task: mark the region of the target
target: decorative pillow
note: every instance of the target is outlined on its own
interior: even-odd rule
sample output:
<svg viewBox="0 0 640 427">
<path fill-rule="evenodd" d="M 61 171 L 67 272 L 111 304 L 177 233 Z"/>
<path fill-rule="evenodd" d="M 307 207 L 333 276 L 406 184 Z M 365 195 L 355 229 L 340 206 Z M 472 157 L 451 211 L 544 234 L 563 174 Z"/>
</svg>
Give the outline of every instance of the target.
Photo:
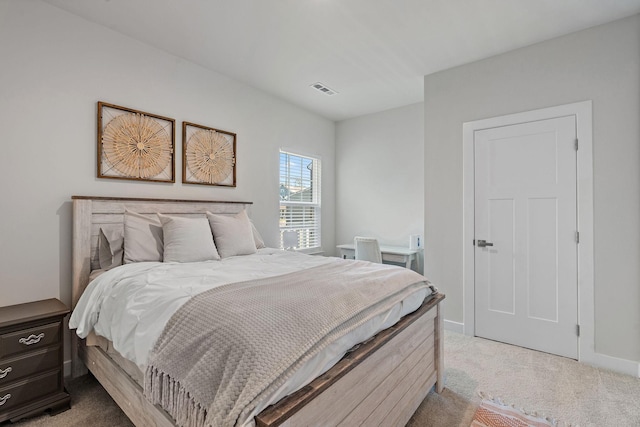
<svg viewBox="0 0 640 427">
<path fill-rule="evenodd" d="M 259 249 L 267 247 L 266 246 L 262 237 L 253 223 L 254 222 L 251 222 L 252 232 L 256 249 Z"/>
<path fill-rule="evenodd" d="M 164 247 L 164 262 L 194 262 L 212 260 L 219 260 L 220 256 L 216 248 L 207 218 L 194 218 L 174 217 L 161 214 L 157 214 L 162 224 Z"/>
<path fill-rule="evenodd" d="M 162 226 L 158 218 L 150 217 L 126 210 L 124 217 L 124 263 L 142 262 L 153 261 L 159 262 L 163 261 L 163 247 Z"/>
<path fill-rule="evenodd" d="M 105 271 L 117 266 L 122 265 L 123 261 L 124 243 L 124 235 L 122 230 L 117 230 L 100 228 L 99 239 L 99 262 L 101 270 L 105 270 Z"/>
<path fill-rule="evenodd" d="M 244 210 L 234 216 L 214 214 L 207 212 L 207 217 L 209 221 L 217 249 L 221 257 L 224 258 L 236 255 L 244 255 L 256 253 L 256 246 L 252 230 L 251 223 L 245 211 Z"/>
</svg>

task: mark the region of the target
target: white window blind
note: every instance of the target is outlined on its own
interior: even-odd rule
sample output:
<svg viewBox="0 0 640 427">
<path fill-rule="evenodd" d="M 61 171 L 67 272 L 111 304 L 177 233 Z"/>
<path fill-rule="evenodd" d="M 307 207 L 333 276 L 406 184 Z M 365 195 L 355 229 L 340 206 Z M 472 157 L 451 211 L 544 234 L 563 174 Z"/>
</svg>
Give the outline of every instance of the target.
<svg viewBox="0 0 640 427">
<path fill-rule="evenodd" d="M 287 152 L 280 151 L 280 247 L 285 249 L 290 248 L 312 251 L 321 247 L 320 195 L 321 169 L 319 159 Z"/>
</svg>

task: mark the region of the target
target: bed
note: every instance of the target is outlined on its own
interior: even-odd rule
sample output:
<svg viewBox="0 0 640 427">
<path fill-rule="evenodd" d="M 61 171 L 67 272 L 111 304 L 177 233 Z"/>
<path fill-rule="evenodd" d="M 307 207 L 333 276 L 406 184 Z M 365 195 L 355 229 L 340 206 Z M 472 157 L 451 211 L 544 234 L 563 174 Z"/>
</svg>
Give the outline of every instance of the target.
<svg viewBox="0 0 640 427">
<path fill-rule="evenodd" d="M 414 311 L 405 315 L 396 323 L 355 346 L 334 365 L 298 389 L 266 407 L 252 417 L 252 423 L 257 426 L 344 425 L 404 425 L 433 386 L 438 393 L 443 389 L 443 352 L 441 302 L 444 298 L 443 294 L 433 293 Z M 208 212 L 218 215 L 233 216 L 243 211 L 250 211 L 251 202 L 226 202 L 182 200 L 117 198 L 73 196 L 73 273 L 72 304 L 74 308 L 87 287 L 91 272 L 99 268 L 99 234 L 101 229 L 122 230 L 125 209 L 142 214 L 163 214 L 190 218 L 203 216 Z M 136 426 L 175 426 L 173 417 L 145 397 L 143 387 L 117 352 L 110 352 L 108 344 L 99 345 L 101 337 L 92 336 L 82 339 L 72 333 L 72 370 L 74 376 L 83 375 L 88 368 Z M 264 251 L 261 256 L 285 255 Z"/>
</svg>

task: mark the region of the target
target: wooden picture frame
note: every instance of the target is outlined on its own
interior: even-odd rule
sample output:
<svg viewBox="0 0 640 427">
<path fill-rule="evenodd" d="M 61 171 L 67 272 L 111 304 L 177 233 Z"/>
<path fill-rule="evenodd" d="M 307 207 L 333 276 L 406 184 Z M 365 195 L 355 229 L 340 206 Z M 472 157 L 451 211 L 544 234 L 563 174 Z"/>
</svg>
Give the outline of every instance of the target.
<svg viewBox="0 0 640 427">
<path fill-rule="evenodd" d="M 182 182 L 189 184 L 236 187 L 236 134 L 221 130 L 189 122 L 183 122 L 183 148 L 182 152 L 183 164 Z"/>
<path fill-rule="evenodd" d="M 158 182 L 175 182 L 175 123 L 174 119 L 148 113 L 99 101 L 97 105 L 97 178 L 121 179 Z"/>
</svg>

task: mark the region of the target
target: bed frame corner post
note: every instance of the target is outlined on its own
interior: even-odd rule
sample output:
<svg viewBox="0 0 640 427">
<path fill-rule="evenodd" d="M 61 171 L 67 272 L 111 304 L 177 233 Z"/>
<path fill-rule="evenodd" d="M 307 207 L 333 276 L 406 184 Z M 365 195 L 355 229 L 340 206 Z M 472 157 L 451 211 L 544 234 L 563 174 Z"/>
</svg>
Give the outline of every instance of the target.
<svg viewBox="0 0 640 427">
<path fill-rule="evenodd" d="M 76 305 L 85 288 L 88 284 L 91 265 L 90 255 L 91 253 L 91 229 L 92 201 L 85 199 L 79 199 L 73 198 L 73 227 L 72 264 L 72 311 Z M 71 340 L 72 378 L 76 378 L 87 373 L 87 369 L 81 360 L 78 353 L 78 347 L 81 343 L 77 335 L 72 331 Z"/>
<path fill-rule="evenodd" d="M 441 393 L 444 389 L 444 323 L 442 305 L 442 301 L 440 301 L 437 306 L 435 338 L 435 349 L 436 353 L 435 358 L 437 376 L 435 390 L 437 393 Z"/>
<path fill-rule="evenodd" d="M 72 265 L 72 309 L 74 308 L 88 283 L 91 264 L 90 256 L 91 250 L 90 246 L 91 242 L 91 200 L 77 199 L 73 199 L 73 228 Z"/>
</svg>

